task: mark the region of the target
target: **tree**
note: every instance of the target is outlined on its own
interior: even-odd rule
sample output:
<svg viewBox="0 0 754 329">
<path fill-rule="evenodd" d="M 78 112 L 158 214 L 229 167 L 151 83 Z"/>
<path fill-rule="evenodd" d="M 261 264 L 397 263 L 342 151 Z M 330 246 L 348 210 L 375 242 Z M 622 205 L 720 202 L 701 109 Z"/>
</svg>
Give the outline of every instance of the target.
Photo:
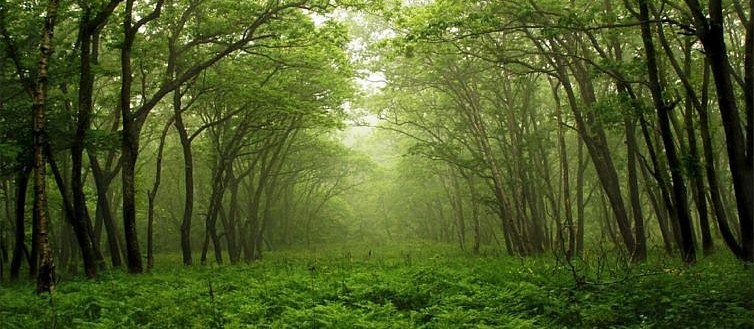
<svg viewBox="0 0 754 329">
<path fill-rule="evenodd" d="M 48 62 L 53 51 L 53 38 L 56 22 L 59 2 L 55 0 L 50 0 L 47 5 L 40 47 L 40 53 L 33 95 L 33 107 L 34 159 L 34 210 L 35 234 L 39 251 L 39 268 L 37 276 L 37 293 L 40 294 L 45 292 L 52 293 L 54 289 L 55 275 L 52 250 L 50 242 L 48 217 L 46 211 L 47 204 L 46 195 L 46 163 L 44 150 L 46 145 L 45 128 L 45 106 L 48 83 Z"/>
<path fill-rule="evenodd" d="M 725 38 L 725 19 L 722 1 L 716 0 L 708 1 L 708 16 L 704 13 L 701 4 L 695 0 L 686 0 L 685 2 L 693 19 L 695 33 L 702 44 L 715 81 L 717 100 L 724 126 L 728 162 L 732 176 L 741 233 L 742 256 L 749 262 L 754 261 L 754 187 L 751 183 L 754 179 L 754 129 L 754 92 L 752 88 L 754 81 L 754 53 L 752 49 L 754 31 L 751 16 L 746 25 L 746 50 L 744 56 L 744 70 L 746 78 L 742 87 L 745 107 L 745 122 L 742 122 L 737 99 L 734 89 L 733 80 Z"/>
</svg>

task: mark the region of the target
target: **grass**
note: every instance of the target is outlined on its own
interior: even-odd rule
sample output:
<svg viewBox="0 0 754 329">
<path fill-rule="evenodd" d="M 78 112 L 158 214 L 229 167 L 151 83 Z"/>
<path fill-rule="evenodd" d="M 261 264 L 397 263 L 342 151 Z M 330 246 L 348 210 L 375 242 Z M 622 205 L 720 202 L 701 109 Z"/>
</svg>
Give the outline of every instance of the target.
<svg viewBox="0 0 754 329">
<path fill-rule="evenodd" d="M 577 288 L 570 267 L 559 265 L 550 258 L 520 259 L 502 256 L 470 256 L 458 253 L 451 247 L 408 245 L 374 252 L 333 248 L 326 251 L 269 253 L 263 261 L 243 265 L 182 267 L 174 258 L 167 257 L 157 264 L 165 264 L 144 275 L 131 275 L 117 271 L 105 272 L 97 281 L 71 277 L 60 282 L 53 298 L 35 296 L 31 281 L 0 288 L 0 328 L 386 328 L 754 328 L 754 274 L 724 254 L 703 259 L 696 265 L 688 267 L 658 256 L 655 262 L 627 268 L 615 264 L 577 263 L 576 270 L 587 277 L 588 284 Z"/>
</svg>

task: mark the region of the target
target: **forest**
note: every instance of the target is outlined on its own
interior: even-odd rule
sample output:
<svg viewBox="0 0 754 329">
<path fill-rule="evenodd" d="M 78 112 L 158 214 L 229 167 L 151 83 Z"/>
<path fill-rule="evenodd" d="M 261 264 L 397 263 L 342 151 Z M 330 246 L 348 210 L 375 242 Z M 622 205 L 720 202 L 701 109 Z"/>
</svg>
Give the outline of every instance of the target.
<svg viewBox="0 0 754 329">
<path fill-rule="evenodd" d="M 754 328 L 754 0 L 38 0 L 0 0 L 0 328 Z"/>
</svg>

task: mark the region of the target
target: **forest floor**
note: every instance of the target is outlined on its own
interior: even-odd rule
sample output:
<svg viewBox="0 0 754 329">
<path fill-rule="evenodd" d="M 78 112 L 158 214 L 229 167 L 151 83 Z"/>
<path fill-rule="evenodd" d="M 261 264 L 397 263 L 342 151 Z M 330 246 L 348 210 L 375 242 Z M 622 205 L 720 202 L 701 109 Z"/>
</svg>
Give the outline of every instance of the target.
<svg viewBox="0 0 754 329">
<path fill-rule="evenodd" d="M 673 259 L 654 254 L 647 264 L 625 267 L 618 259 L 595 257 L 588 262 L 576 262 L 573 267 L 558 264 L 552 256 L 522 259 L 495 255 L 469 256 L 449 247 L 407 245 L 376 250 L 337 248 L 316 252 L 270 252 L 262 260 L 248 265 L 204 266 L 182 267 L 173 255 L 156 260 L 160 265 L 144 275 L 131 275 L 118 271 L 103 272 L 99 279 L 65 278 L 60 281 L 52 300 L 34 295 L 32 282 L 4 284 L 0 291 L 0 328 L 289 328 L 609 328 L 754 328 L 754 274 L 724 252 L 703 259 L 687 268 Z M 586 284 L 577 287 L 572 269 L 585 277 Z"/>
</svg>

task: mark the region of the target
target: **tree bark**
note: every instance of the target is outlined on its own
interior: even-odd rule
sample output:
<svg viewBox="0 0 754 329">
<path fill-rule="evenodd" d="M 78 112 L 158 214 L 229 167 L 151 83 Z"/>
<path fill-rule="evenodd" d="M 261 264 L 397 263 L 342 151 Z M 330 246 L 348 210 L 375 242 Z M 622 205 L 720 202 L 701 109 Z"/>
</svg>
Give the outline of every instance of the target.
<svg viewBox="0 0 754 329">
<path fill-rule="evenodd" d="M 50 293 L 54 292 L 55 276 L 52 247 L 50 240 L 47 215 L 46 188 L 46 171 L 45 148 L 46 144 L 45 131 L 45 110 L 46 94 L 48 86 L 48 67 L 49 59 L 53 51 L 53 36 L 57 15 L 58 0 L 49 0 L 47 7 L 44 26 L 40 48 L 40 56 L 37 71 L 37 80 L 35 84 L 33 104 L 34 164 L 34 215 L 36 230 L 35 235 L 39 252 L 39 259 L 33 262 L 39 262 L 36 290 L 38 294 L 45 293 Z"/>
</svg>

